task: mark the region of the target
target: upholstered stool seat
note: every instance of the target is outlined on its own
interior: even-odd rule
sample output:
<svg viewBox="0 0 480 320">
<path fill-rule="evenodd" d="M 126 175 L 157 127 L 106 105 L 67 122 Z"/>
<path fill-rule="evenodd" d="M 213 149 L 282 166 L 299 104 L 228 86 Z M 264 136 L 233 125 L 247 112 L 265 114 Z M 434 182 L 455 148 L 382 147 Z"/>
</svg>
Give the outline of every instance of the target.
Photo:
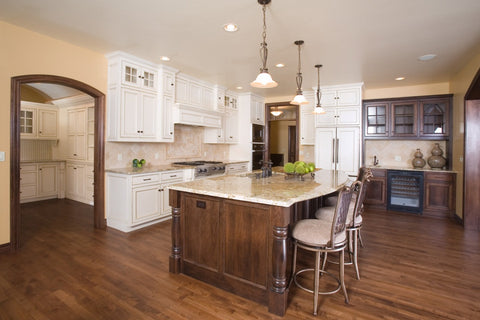
<svg viewBox="0 0 480 320">
<path fill-rule="evenodd" d="M 295 225 L 292 231 L 292 235 L 294 247 L 292 275 L 292 279 L 297 286 L 301 289 L 314 294 L 314 315 L 317 315 L 318 301 L 318 294 L 332 294 L 337 292 L 342 288 L 345 298 L 345 303 L 349 302 L 344 280 L 344 250 L 347 244 L 346 223 L 350 201 L 353 193 L 352 189 L 348 187 L 344 187 L 340 192 L 338 198 L 338 202 L 334 209 L 334 213 L 331 221 L 316 219 L 307 219 L 298 221 Z M 299 247 L 305 250 L 315 252 L 315 268 L 306 268 L 295 272 L 297 256 L 297 252 Z M 341 258 L 339 265 L 339 278 L 325 271 L 323 267 L 326 262 L 326 254 L 330 252 L 339 252 Z M 320 274 L 325 274 L 335 279 L 338 284 L 336 288 L 330 291 L 319 292 L 319 284 Z M 301 274 L 314 271 L 314 278 L 313 289 L 309 289 L 303 286 L 296 278 Z M 324 256 L 324 260 L 320 268 L 320 261 L 322 253 Z"/>
</svg>

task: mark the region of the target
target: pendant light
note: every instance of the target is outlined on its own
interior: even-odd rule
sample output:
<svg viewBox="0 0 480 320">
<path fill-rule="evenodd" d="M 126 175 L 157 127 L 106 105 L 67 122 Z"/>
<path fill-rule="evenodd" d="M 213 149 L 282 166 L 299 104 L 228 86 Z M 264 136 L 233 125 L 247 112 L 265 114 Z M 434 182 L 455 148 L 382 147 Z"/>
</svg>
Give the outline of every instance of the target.
<svg viewBox="0 0 480 320">
<path fill-rule="evenodd" d="M 273 116 L 277 117 L 281 115 L 284 112 L 280 110 L 279 110 L 277 106 L 275 109 L 276 110 L 271 110 L 270 112 Z"/>
<path fill-rule="evenodd" d="M 272 88 L 278 86 L 278 83 L 273 80 L 271 76 L 268 72 L 268 68 L 266 66 L 268 52 L 266 40 L 266 18 L 265 20 L 266 5 L 272 1 L 270 0 L 258 0 L 258 3 L 262 5 L 263 17 L 263 30 L 262 37 L 263 41 L 261 44 L 260 52 L 260 56 L 262 61 L 262 67 L 260 68 L 260 72 L 255 81 L 251 82 L 251 87 L 262 88 Z"/>
<path fill-rule="evenodd" d="M 318 77 L 318 81 L 316 93 L 316 105 L 314 109 L 313 113 L 318 114 L 325 114 L 325 111 L 323 107 L 321 106 L 320 101 L 321 97 L 320 86 L 320 67 L 321 69 L 322 65 L 315 65 L 315 68 L 317 68 Z"/>
<path fill-rule="evenodd" d="M 302 87 L 302 82 L 303 80 L 301 70 L 301 47 L 304 43 L 304 41 L 302 40 L 298 40 L 293 43 L 298 46 L 298 72 L 296 78 L 297 88 L 296 95 L 290 103 L 293 104 L 297 105 L 308 104 L 308 102 L 304 96 L 303 94 Z"/>
</svg>

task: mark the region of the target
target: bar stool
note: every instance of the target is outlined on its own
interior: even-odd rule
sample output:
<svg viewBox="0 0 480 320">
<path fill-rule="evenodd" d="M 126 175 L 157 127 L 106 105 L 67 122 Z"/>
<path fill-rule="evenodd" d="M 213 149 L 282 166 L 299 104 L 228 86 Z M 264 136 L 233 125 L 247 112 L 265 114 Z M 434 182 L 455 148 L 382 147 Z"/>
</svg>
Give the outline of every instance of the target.
<svg viewBox="0 0 480 320">
<path fill-rule="evenodd" d="M 352 195 L 352 189 L 348 187 L 344 187 L 339 193 L 333 219 L 329 221 L 314 219 L 309 219 L 301 220 L 294 226 L 292 234 L 294 246 L 292 279 L 298 287 L 306 291 L 314 294 L 314 310 L 313 314 L 317 316 L 318 300 L 318 294 L 333 294 L 342 289 L 345 297 L 345 302 L 349 303 L 348 295 L 346 289 L 344 281 L 344 250 L 347 244 L 346 225 L 347 214 Z M 338 278 L 331 274 L 320 268 L 320 262 L 321 254 L 324 254 L 324 261 L 322 265 L 325 265 L 326 254 L 330 252 L 339 252 L 341 257 L 339 265 L 339 276 Z M 306 250 L 315 252 L 315 265 L 314 269 L 310 268 L 303 269 L 295 272 L 296 267 L 297 251 L 299 247 Z M 327 274 L 338 282 L 338 286 L 333 290 L 325 292 L 319 292 L 319 280 L 320 274 Z M 297 280 L 297 276 L 308 271 L 314 271 L 314 279 L 313 290 L 307 288 L 301 285 Z"/>
<path fill-rule="evenodd" d="M 361 241 L 360 231 L 362 227 L 363 217 L 362 219 L 363 208 L 363 204 L 366 194 L 367 188 L 371 178 L 373 175 L 371 169 L 367 168 L 364 171 L 360 180 L 355 181 L 352 186 L 354 193 L 353 199 L 350 205 L 346 223 L 347 227 L 346 226 L 348 241 L 348 250 L 350 261 L 344 264 L 349 265 L 354 264 L 357 279 L 359 280 L 360 276 L 358 264 L 358 241 Z M 316 218 L 325 221 L 332 221 L 334 213 L 334 207 L 324 207 L 317 210 L 315 214 Z M 325 268 L 324 264 L 321 268 Z"/>
</svg>

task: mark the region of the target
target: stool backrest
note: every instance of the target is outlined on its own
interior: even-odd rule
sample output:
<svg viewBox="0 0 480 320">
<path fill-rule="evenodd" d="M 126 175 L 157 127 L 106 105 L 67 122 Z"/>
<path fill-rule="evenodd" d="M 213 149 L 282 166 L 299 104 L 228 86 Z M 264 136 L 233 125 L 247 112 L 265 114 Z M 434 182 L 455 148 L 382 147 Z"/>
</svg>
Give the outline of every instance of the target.
<svg viewBox="0 0 480 320">
<path fill-rule="evenodd" d="M 355 227 L 355 219 L 362 214 L 363 208 L 363 202 L 364 202 L 368 186 L 370 179 L 374 176 L 370 168 L 366 168 L 362 171 L 361 180 L 358 180 L 351 186 L 356 190 L 357 196 L 355 203 L 355 207 L 353 213 L 353 217 L 352 222 Z"/>
<path fill-rule="evenodd" d="M 343 187 L 338 196 L 338 199 L 336 204 L 335 211 L 332 224 L 331 235 L 330 246 L 340 245 L 337 240 L 344 232 L 345 234 L 346 227 L 346 223 L 348 212 L 349 207 L 352 197 L 353 189 L 348 186 Z"/>
</svg>

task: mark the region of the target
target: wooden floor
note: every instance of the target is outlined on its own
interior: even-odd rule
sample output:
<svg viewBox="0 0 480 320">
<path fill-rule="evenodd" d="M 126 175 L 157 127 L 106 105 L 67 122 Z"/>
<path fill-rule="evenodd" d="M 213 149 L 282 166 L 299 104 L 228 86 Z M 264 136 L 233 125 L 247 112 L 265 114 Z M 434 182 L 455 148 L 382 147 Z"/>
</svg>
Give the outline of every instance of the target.
<svg viewBox="0 0 480 320">
<path fill-rule="evenodd" d="M 49 200 L 22 205 L 22 248 L 16 253 L 0 253 L 0 319 L 243 319 L 480 319 L 480 233 L 464 231 L 462 227 L 450 221 L 419 217 L 414 215 L 370 211 L 365 214 L 363 236 L 367 247 L 360 249 L 361 280 L 355 280 L 353 267 L 346 267 L 346 283 L 351 302 L 347 306 L 340 293 L 330 296 L 320 297 L 319 316 L 312 316 L 312 295 L 292 287 L 287 315 L 282 318 L 269 314 L 266 307 L 223 291 L 182 275 L 173 275 L 168 272 L 168 258 L 170 251 L 170 221 L 128 234 L 110 230 L 106 231 L 93 230 L 93 211 L 89 206 L 68 200 Z"/>
</svg>

